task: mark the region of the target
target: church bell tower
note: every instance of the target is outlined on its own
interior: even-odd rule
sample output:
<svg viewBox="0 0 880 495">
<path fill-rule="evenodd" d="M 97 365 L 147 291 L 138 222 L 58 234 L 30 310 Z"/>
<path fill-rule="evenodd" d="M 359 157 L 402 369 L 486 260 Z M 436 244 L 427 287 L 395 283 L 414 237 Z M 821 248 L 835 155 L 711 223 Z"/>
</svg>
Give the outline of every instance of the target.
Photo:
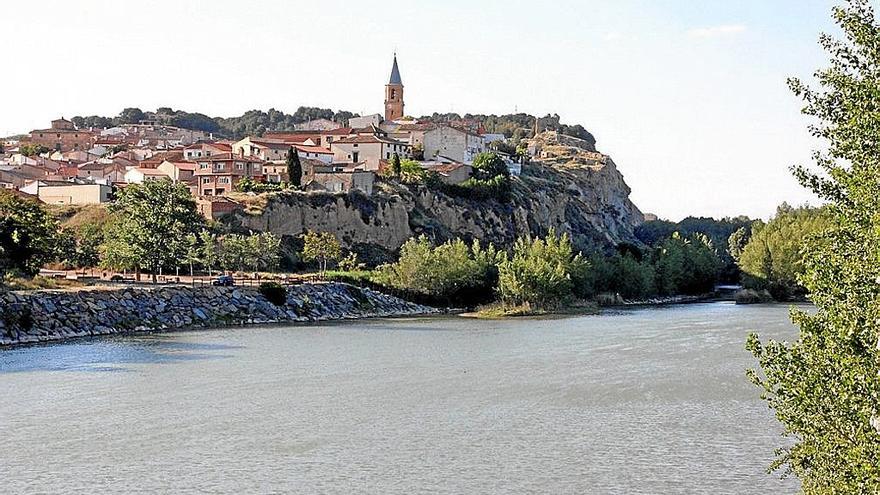
<svg viewBox="0 0 880 495">
<path fill-rule="evenodd" d="M 399 71 L 395 52 L 390 78 L 388 83 L 385 87 L 385 120 L 390 121 L 399 119 L 404 117 L 403 86 Z"/>
</svg>

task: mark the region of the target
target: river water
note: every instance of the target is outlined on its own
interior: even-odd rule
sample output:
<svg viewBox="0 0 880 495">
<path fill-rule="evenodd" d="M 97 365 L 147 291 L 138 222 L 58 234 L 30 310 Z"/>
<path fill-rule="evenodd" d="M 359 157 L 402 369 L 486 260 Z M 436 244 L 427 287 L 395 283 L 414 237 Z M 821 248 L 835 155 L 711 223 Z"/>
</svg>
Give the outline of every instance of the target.
<svg viewBox="0 0 880 495">
<path fill-rule="evenodd" d="M 566 319 L 479 321 L 455 317 L 399 320 L 373 320 L 332 325 L 243 328 L 104 338 L 0 351 L 0 473 L 3 493 L 461 493 L 639 494 L 650 493 L 764 494 L 797 492 L 797 481 L 765 473 L 776 448 L 784 443 L 778 424 L 743 372 L 755 363 L 743 347 L 748 330 L 758 329 L 763 336 L 791 340 L 796 334 L 784 306 L 743 306 L 715 303 L 632 310 Z"/>
</svg>

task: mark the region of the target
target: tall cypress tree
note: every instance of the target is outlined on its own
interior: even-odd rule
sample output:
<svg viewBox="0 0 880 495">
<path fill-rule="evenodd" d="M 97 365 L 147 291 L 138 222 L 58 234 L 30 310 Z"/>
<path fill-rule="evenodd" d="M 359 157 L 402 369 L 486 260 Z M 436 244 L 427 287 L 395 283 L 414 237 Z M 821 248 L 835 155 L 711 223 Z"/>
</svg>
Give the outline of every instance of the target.
<svg viewBox="0 0 880 495">
<path fill-rule="evenodd" d="M 392 169 L 394 177 L 398 178 L 401 176 L 402 168 L 400 157 L 398 153 L 394 153 L 392 159 Z"/>
<path fill-rule="evenodd" d="M 302 186 L 302 168 L 297 150 L 291 146 L 287 152 L 286 161 L 287 169 L 291 186 L 298 188 Z"/>
</svg>

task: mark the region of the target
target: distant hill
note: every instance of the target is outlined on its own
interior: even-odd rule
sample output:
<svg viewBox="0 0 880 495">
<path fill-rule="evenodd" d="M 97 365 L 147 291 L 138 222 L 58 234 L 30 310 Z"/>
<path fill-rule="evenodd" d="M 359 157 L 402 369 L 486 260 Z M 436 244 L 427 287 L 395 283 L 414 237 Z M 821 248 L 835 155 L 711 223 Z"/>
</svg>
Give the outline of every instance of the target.
<svg viewBox="0 0 880 495">
<path fill-rule="evenodd" d="M 213 133 L 217 136 L 236 139 L 251 135 L 261 136 L 267 131 L 287 131 L 294 130 L 295 125 L 321 118 L 333 120 L 345 124 L 349 118 L 359 115 L 352 112 L 313 107 L 300 107 L 292 114 L 287 114 L 274 108 L 267 111 L 251 110 L 238 117 L 211 117 L 201 113 L 195 113 L 164 107 L 159 108 L 155 111 L 144 111 L 133 107 L 125 108 L 117 117 L 93 116 L 76 116 L 70 120 L 80 128 L 104 128 L 124 124 L 134 124 L 144 121 L 152 121 L 161 124 Z"/>
<path fill-rule="evenodd" d="M 213 133 L 221 137 L 239 139 L 249 135 L 261 136 L 267 131 L 291 131 L 299 124 L 318 119 L 329 119 L 346 126 L 348 119 L 359 114 L 343 110 L 336 111 L 326 108 L 300 106 L 292 115 L 275 109 L 266 111 L 250 110 L 237 117 L 213 117 L 200 113 L 195 113 L 164 107 L 159 108 L 155 111 L 144 111 L 135 107 L 126 108 L 115 117 L 93 115 L 72 117 L 71 121 L 80 128 L 104 128 L 124 124 L 134 124 L 144 121 L 153 121 L 161 124 Z M 555 130 L 562 134 L 583 139 L 595 147 L 595 137 L 581 125 L 561 124 L 558 115 L 548 115 L 539 119 L 533 115 L 522 113 L 502 115 L 464 114 L 449 113 L 445 114 L 433 113 L 418 120 L 440 123 L 451 122 L 466 122 L 481 128 L 486 132 L 502 134 L 516 141 L 534 136 L 535 122 L 539 121 L 540 130 Z"/>
</svg>

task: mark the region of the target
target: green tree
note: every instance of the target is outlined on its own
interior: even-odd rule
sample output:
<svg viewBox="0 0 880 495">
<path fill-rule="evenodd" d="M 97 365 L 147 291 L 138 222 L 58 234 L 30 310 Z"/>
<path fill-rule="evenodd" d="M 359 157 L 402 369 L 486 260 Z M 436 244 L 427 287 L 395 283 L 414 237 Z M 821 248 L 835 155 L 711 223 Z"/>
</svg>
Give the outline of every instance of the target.
<svg viewBox="0 0 880 495">
<path fill-rule="evenodd" d="M 503 253 L 498 252 L 491 244 L 484 249 L 476 239 L 470 246 L 460 239 L 451 240 L 434 247 L 425 235 L 417 238 L 411 238 L 402 246 L 398 262 L 382 266 L 377 270 L 376 279 L 383 284 L 399 289 L 417 293 L 447 303 L 472 305 L 481 302 L 488 302 L 491 296 L 497 281 L 497 265 L 503 258 Z"/>
<path fill-rule="evenodd" d="M 778 300 L 786 300 L 792 296 L 805 293 L 798 280 L 805 272 L 804 249 L 810 240 L 831 226 L 831 222 L 826 210 L 806 207 L 794 209 L 785 205 L 777 211 L 777 215 L 769 223 L 757 222 L 753 225 L 751 238 L 738 255 L 738 264 L 745 275 L 745 285 L 751 288 L 768 290 Z"/>
<path fill-rule="evenodd" d="M 392 165 L 393 177 L 400 178 L 402 170 L 401 160 L 399 154 L 395 152 L 392 158 Z"/>
<path fill-rule="evenodd" d="M 35 156 L 40 155 L 46 153 L 50 151 L 50 149 L 42 145 L 29 143 L 27 144 L 23 144 L 19 146 L 19 152 L 23 155 L 27 157 Z"/>
<path fill-rule="evenodd" d="M 191 233 L 186 236 L 185 240 L 186 242 L 185 257 L 184 261 L 189 265 L 190 272 L 190 276 L 194 277 L 194 266 L 201 262 L 202 247 L 200 244 L 199 234 L 195 233 Z"/>
<path fill-rule="evenodd" d="M 100 247 L 104 240 L 104 232 L 100 225 L 93 223 L 86 223 L 74 228 L 61 230 L 58 237 L 59 259 L 67 268 L 85 268 L 98 266 L 100 259 Z"/>
<path fill-rule="evenodd" d="M 216 235 L 205 228 L 198 233 L 201 249 L 199 254 L 201 263 L 209 272 L 209 276 L 213 276 L 213 268 L 219 264 L 219 256 Z"/>
<path fill-rule="evenodd" d="M 286 162 L 290 185 L 295 188 L 300 188 L 302 184 L 302 166 L 296 149 L 291 146 L 287 152 L 286 158 Z"/>
<path fill-rule="evenodd" d="M 105 244 L 104 254 L 114 259 L 120 258 L 110 251 L 114 249 L 123 249 L 125 255 L 120 257 L 126 259 L 133 254 L 136 268 L 149 270 L 155 283 L 158 274 L 163 268 L 176 267 L 186 254 L 186 236 L 191 233 L 198 233 L 204 221 L 196 209 L 195 202 L 186 186 L 166 179 L 162 179 L 131 185 L 121 190 L 115 202 L 111 204 L 110 209 L 118 218 L 111 234 L 107 236 L 112 242 Z"/>
<path fill-rule="evenodd" d="M 554 308 L 572 299 L 574 295 L 574 287 L 573 274 L 583 274 L 589 264 L 579 253 L 575 255 L 568 234 L 557 235 L 552 228 L 546 237 L 533 239 L 522 237 L 515 242 L 511 257 L 499 264 L 499 292 L 502 302 L 507 305 L 519 305 L 526 304 L 540 308 Z"/>
<path fill-rule="evenodd" d="M 473 174 L 475 179 L 488 181 L 500 176 L 505 177 L 509 176 L 509 171 L 503 159 L 497 153 L 491 152 L 484 152 L 477 155 L 473 161 Z"/>
<path fill-rule="evenodd" d="M 304 245 L 302 255 L 303 260 L 307 262 L 317 262 L 321 276 L 323 276 L 327 269 L 328 263 L 338 260 L 341 255 L 341 246 L 336 236 L 328 232 L 320 232 L 308 231 L 303 235 Z"/>
<path fill-rule="evenodd" d="M 58 225 L 55 219 L 35 200 L 25 199 L 5 190 L 0 190 L 0 271 L 17 271 L 30 276 L 36 274 L 43 265 L 56 259 L 57 255 Z"/>
<path fill-rule="evenodd" d="M 223 236 L 220 240 L 220 263 L 226 271 L 243 271 L 254 264 L 255 254 L 252 249 L 248 237 L 240 234 L 230 234 Z"/>
<path fill-rule="evenodd" d="M 803 282 L 814 305 L 813 311 L 793 310 L 793 320 L 799 327 L 799 337 L 793 342 L 760 341 L 756 335 L 750 335 L 747 347 L 759 361 L 761 372 L 750 371 L 751 379 L 763 389 L 763 394 L 789 438 L 782 447 L 774 467 L 788 469 L 800 479 L 804 494 L 831 494 L 880 493 L 880 342 L 880 217 L 877 213 L 880 194 L 880 113 L 877 109 L 880 86 L 880 28 L 868 0 L 851 0 L 833 10 L 833 17 L 842 29 L 843 40 L 823 35 L 820 42 L 831 55 L 831 66 L 816 73 L 819 88 L 811 88 L 795 78 L 789 85 L 806 103 L 803 112 L 816 120 L 812 132 L 826 142 L 826 151 L 815 153 L 822 175 L 798 166 L 794 170 L 801 182 L 827 201 L 832 225 L 816 239 L 805 244 Z"/>
<path fill-rule="evenodd" d="M 270 232 L 253 234 L 248 238 L 248 242 L 250 250 L 254 255 L 252 260 L 254 271 L 271 271 L 276 269 L 280 263 L 281 239 Z"/>
</svg>

